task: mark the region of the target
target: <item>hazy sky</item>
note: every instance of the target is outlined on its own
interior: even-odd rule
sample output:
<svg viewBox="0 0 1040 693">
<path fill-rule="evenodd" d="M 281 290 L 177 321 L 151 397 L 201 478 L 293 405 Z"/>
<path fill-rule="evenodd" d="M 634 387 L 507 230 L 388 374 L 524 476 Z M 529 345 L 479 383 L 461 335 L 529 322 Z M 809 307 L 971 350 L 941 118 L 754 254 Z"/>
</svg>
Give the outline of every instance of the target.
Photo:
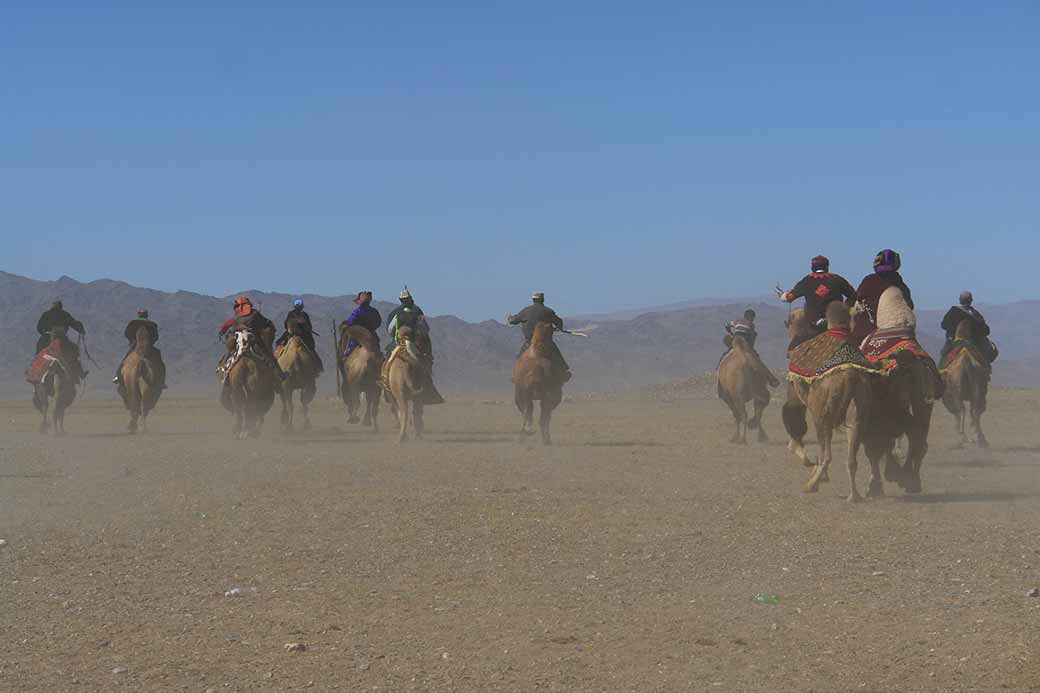
<svg viewBox="0 0 1040 693">
<path fill-rule="evenodd" d="M 428 312 L 497 318 L 523 305 L 532 289 L 546 290 L 550 302 L 568 314 L 647 305 L 701 296 L 766 294 L 778 280 L 787 287 L 808 270 L 808 258 L 821 251 L 855 284 L 868 271 L 875 251 L 889 245 L 902 252 L 906 279 L 923 305 L 947 304 L 969 286 L 981 302 L 1040 297 L 1034 279 L 1040 243 L 1040 5 L 1034 1 L 901 3 L 496 2 L 5 3 L 0 31 L 0 233 L 4 237 L 0 269 L 40 278 L 114 278 L 149 287 L 225 294 L 244 287 L 330 294 L 365 287 L 388 299 L 407 281 Z"/>
</svg>

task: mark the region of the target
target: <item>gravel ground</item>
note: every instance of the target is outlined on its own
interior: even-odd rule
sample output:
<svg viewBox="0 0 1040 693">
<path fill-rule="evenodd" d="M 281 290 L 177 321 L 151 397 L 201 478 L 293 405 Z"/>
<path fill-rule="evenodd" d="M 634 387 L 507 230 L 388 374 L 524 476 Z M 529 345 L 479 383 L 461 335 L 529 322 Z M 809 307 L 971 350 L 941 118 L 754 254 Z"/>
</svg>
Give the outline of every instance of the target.
<svg viewBox="0 0 1040 693">
<path fill-rule="evenodd" d="M 766 412 L 772 443 L 730 446 L 731 420 L 722 404 L 706 394 L 586 399 L 562 405 L 551 449 L 517 437 L 518 417 L 507 402 L 459 401 L 428 410 L 429 439 L 397 447 L 389 430 L 376 435 L 345 425 L 342 411 L 325 399 L 315 404 L 314 432 L 284 437 L 272 415 L 260 440 L 233 441 L 229 416 L 211 401 L 164 399 L 146 436 L 122 436 L 126 416 L 115 402 L 84 401 L 69 411 L 67 438 L 41 437 L 28 402 L 0 403 L 0 680 L 0 690 L 226 690 L 703 691 L 1040 691 L 1040 600 L 1026 595 L 1040 584 L 1040 392 L 996 390 L 986 420 L 992 451 L 954 450 L 951 420 L 937 408 L 922 496 L 908 497 L 889 484 L 886 499 L 848 505 L 843 451 L 820 494 L 801 494 L 804 472 L 786 453 L 777 403 Z M 776 605 L 752 600 L 759 593 L 777 596 Z"/>
</svg>

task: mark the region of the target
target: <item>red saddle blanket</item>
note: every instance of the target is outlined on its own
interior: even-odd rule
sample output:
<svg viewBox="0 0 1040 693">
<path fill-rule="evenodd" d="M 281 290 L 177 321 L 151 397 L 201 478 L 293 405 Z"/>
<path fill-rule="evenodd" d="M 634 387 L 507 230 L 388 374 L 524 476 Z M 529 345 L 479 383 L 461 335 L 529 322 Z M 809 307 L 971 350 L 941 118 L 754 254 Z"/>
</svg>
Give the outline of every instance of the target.
<svg viewBox="0 0 1040 693">
<path fill-rule="evenodd" d="M 43 350 L 37 355 L 31 363 L 25 374 L 27 382 L 34 384 L 40 384 L 55 362 L 64 366 L 65 353 L 64 355 L 61 342 L 55 339 Z"/>
<path fill-rule="evenodd" d="M 860 347 L 860 351 L 870 363 L 876 363 L 894 358 L 897 353 L 908 350 L 916 356 L 923 358 L 931 358 L 916 339 L 915 331 L 901 327 L 875 331 L 866 337 Z"/>
</svg>

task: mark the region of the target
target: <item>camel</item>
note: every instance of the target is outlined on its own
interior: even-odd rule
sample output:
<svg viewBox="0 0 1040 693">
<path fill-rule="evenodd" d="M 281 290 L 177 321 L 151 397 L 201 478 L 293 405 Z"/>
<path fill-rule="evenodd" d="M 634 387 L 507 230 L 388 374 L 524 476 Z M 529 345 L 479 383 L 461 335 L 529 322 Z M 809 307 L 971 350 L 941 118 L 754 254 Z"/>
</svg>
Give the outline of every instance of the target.
<svg viewBox="0 0 1040 693">
<path fill-rule="evenodd" d="M 731 336 L 727 335 L 726 342 L 731 349 L 723 358 L 719 364 L 717 389 L 719 397 L 730 407 L 736 421 L 736 431 L 730 442 L 741 444 L 747 444 L 747 431 L 757 429 L 758 442 L 766 442 L 768 438 L 762 423 L 762 417 L 764 410 L 770 401 L 769 387 L 779 386 L 779 381 L 764 364 L 757 353 L 741 335 Z M 754 415 L 749 420 L 745 404 L 750 401 L 754 404 Z"/>
<path fill-rule="evenodd" d="M 522 415 L 522 433 L 526 434 L 533 433 L 533 419 L 534 401 L 540 401 L 539 427 L 544 445 L 551 445 L 550 423 L 553 410 L 562 402 L 563 379 L 553 371 L 550 350 L 552 346 L 554 327 L 548 323 L 539 323 L 535 328 L 529 345 L 514 363 L 512 379 L 515 386 L 515 402 Z"/>
<path fill-rule="evenodd" d="M 139 421 L 143 430 L 147 432 L 147 417 L 156 404 L 162 392 L 162 384 L 165 379 L 165 367 L 158 352 L 154 349 L 149 330 L 141 325 L 135 333 L 135 346 L 121 364 L 119 376 L 119 392 L 131 417 L 127 430 L 131 435 L 137 433 Z"/>
<path fill-rule="evenodd" d="M 34 384 L 33 404 L 43 417 L 38 430 L 42 433 L 47 433 L 53 423 L 53 430 L 56 437 L 65 435 L 64 422 L 65 412 L 75 399 L 76 393 L 76 383 L 75 378 L 60 359 L 49 355 L 42 357 L 47 360 L 46 369 L 39 383 Z"/>
<path fill-rule="evenodd" d="M 229 348 L 238 350 L 239 356 L 227 376 L 227 383 L 222 394 L 223 403 L 235 416 L 233 432 L 238 439 L 259 437 L 263 420 L 274 402 L 277 376 L 272 366 L 254 351 L 259 348 L 265 348 L 254 343 L 256 339 L 263 339 L 269 349 L 274 336 L 272 330 L 266 329 L 259 337 L 247 331 L 241 331 L 229 338 Z"/>
<path fill-rule="evenodd" d="M 298 335 L 290 335 L 289 340 L 276 352 L 276 359 L 286 376 L 281 382 L 279 392 L 282 404 L 281 422 L 284 430 L 290 433 L 294 431 L 294 412 L 293 394 L 295 390 L 300 390 L 300 403 L 303 411 L 304 423 L 303 429 L 307 431 L 311 430 L 311 422 L 309 416 L 309 406 L 316 394 L 316 384 L 319 371 L 317 358 Z"/>
<path fill-rule="evenodd" d="M 397 335 L 398 344 L 404 348 L 395 349 L 385 369 L 384 386 L 388 399 L 392 404 L 399 423 L 399 442 L 404 442 L 407 438 L 408 426 L 412 426 L 416 439 L 422 439 L 424 431 L 424 409 L 428 394 L 426 390 L 430 381 L 429 374 L 429 363 L 418 346 L 410 327 L 401 327 Z"/>
<path fill-rule="evenodd" d="M 361 423 L 378 432 L 378 417 L 381 392 L 380 379 L 382 360 L 378 340 L 372 332 L 361 326 L 345 326 L 341 327 L 341 338 L 339 346 L 339 354 L 345 353 L 348 340 L 353 339 L 358 345 L 348 356 L 338 359 L 338 366 L 342 377 L 341 396 L 348 411 L 348 423 Z M 362 394 L 365 399 L 363 420 L 358 417 Z"/>
<path fill-rule="evenodd" d="M 850 362 L 836 366 L 810 378 L 790 373 L 787 400 L 783 407 L 782 418 L 790 439 L 789 448 L 804 464 L 815 468 L 803 488 L 810 493 L 817 492 L 821 483 L 829 479 L 829 467 L 833 458 L 832 443 L 835 430 L 844 424 L 847 428 L 848 452 L 847 465 L 850 483 L 850 503 L 862 499 L 856 485 L 857 459 L 862 433 L 867 425 L 871 412 L 872 387 L 877 376 L 858 363 Z M 828 331 L 796 347 L 791 356 L 817 349 L 824 349 L 823 359 L 829 358 L 848 336 L 850 320 L 849 309 L 840 302 L 832 302 L 827 309 Z M 813 465 L 804 449 L 803 439 L 807 430 L 806 411 L 813 415 L 820 453 L 819 461 Z M 800 330 L 806 329 L 803 310 L 795 310 L 788 322 L 789 336 L 793 338 Z M 868 496 L 879 495 L 881 484 L 880 469 L 872 462 Z"/>
<path fill-rule="evenodd" d="M 863 435 L 863 446 L 873 468 L 882 457 L 886 458 L 885 479 L 899 483 L 907 493 L 919 493 L 922 489 L 920 470 L 928 449 L 927 441 L 935 399 L 938 391 L 937 374 L 927 355 L 913 337 L 916 326 L 916 318 L 899 287 L 888 287 L 881 296 L 876 321 L 879 330 L 867 338 L 861 348 L 867 356 L 882 363 L 886 375 L 874 390 L 870 425 Z M 886 333 L 898 335 L 901 330 L 906 337 L 901 345 L 872 356 L 873 343 Z M 909 440 L 905 463 L 900 467 L 894 456 L 895 442 L 904 435 Z M 897 335 L 895 343 L 901 342 Z"/>
<path fill-rule="evenodd" d="M 945 387 L 943 402 L 948 411 L 954 416 L 960 438 L 959 447 L 968 442 L 965 431 L 966 417 L 970 411 L 970 423 L 975 435 L 976 444 L 981 448 L 988 448 L 988 442 L 981 428 L 981 418 L 986 409 L 988 391 L 991 369 L 982 356 L 972 345 L 974 324 L 971 320 L 962 320 L 958 325 L 955 336 L 955 341 L 964 345 L 948 362 L 943 372 Z"/>
</svg>

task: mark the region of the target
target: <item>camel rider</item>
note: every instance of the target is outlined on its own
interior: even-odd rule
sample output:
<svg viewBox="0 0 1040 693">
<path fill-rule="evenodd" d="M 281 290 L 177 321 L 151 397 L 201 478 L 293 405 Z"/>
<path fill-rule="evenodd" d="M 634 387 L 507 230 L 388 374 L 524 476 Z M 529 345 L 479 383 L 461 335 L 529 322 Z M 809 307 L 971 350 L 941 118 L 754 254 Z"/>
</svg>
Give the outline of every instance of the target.
<svg viewBox="0 0 1040 693">
<path fill-rule="evenodd" d="M 990 328 L 982 314 L 973 305 L 973 294 L 969 291 L 962 291 L 959 297 L 959 304 L 950 308 L 941 322 L 941 327 L 946 333 L 946 340 L 941 352 L 940 363 L 944 363 L 947 356 L 953 346 L 957 329 L 962 321 L 970 319 L 973 323 L 973 341 L 980 350 L 985 358 L 991 363 L 996 360 L 999 352 L 996 347 L 989 338 L 991 332 Z"/>
<path fill-rule="evenodd" d="M 811 272 L 797 283 L 789 292 L 777 287 L 776 292 L 781 301 L 790 303 L 800 298 L 805 298 L 804 314 L 810 325 L 814 326 L 816 333 L 823 332 L 826 326 L 825 311 L 830 302 L 844 300 L 849 307 L 855 303 L 856 293 L 848 281 L 838 274 L 829 273 L 829 258 L 819 255 L 811 259 Z M 792 348 L 805 339 L 796 337 L 789 346 Z"/>
<path fill-rule="evenodd" d="M 424 322 L 424 312 L 415 302 L 406 285 L 399 295 L 400 304 L 391 311 L 387 318 L 387 331 L 391 338 L 391 342 L 388 346 L 387 354 L 397 345 L 397 335 L 399 328 L 408 327 L 414 331 L 421 329 L 420 324 Z"/>
<path fill-rule="evenodd" d="M 80 364 L 78 347 L 68 339 L 67 333 L 70 328 L 82 336 L 86 334 L 83 324 L 64 309 L 62 302 L 58 300 L 53 302 L 50 308 L 42 314 L 37 323 L 37 330 L 40 336 L 36 345 L 36 351 L 37 355 L 48 347 L 56 337 L 62 337 L 63 347 L 68 350 L 66 355 L 70 362 L 68 367 L 74 371 L 74 376 L 81 380 L 89 374 Z"/>
<path fill-rule="evenodd" d="M 356 306 L 345 322 L 343 326 L 352 326 L 357 325 L 368 329 L 376 339 L 377 349 L 379 340 L 378 331 L 382 323 L 381 315 L 371 304 L 374 296 L 371 291 L 360 291 L 354 301 Z M 344 356 L 348 356 L 359 344 L 351 338 L 347 344 Z"/>
<path fill-rule="evenodd" d="M 741 336 L 750 347 L 754 349 L 757 336 L 755 325 L 756 312 L 752 309 L 748 308 L 743 315 L 743 319 L 730 321 L 725 322 L 725 329 L 728 335 L 733 337 L 737 336 Z"/>
<path fill-rule="evenodd" d="M 64 310 L 61 300 L 54 302 L 50 308 L 42 314 L 38 321 L 37 330 L 40 335 L 36 347 L 37 354 L 46 348 L 52 339 L 54 331 L 65 332 L 72 329 L 81 335 L 85 335 L 85 329 L 82 323 Z"/>
<path fill-rule="evenodd" d="M 300 298 L 296 298 L 293 303 L 293 308 L 288 313 L 283 324 L 285 330 L 275 344 L 282 345 L 287 343 L 291 335 L 299 336 L 301 340 L 313 354 L 317 360 L 319 371 L 323 371 L 323 365 L 316 349 L 315 338 L 312 323 L 308 314 L 304 309 L 304 301 Z"/>
<path fill-rule="evenodd" d="M 884 249 L 875 256 L 873 263 L 874 272 L 863 279 L 856 291 L 856 299 L 865 309 L 865 316 L 862 312 L 854 318 L 853 340 L 859 343 L 875 330 L 879 302 L 884 291 L 892 286 L 900 288 L 909 307 L 914 308 L 911 292 L 899 272 L 901 261 L 899 254 L 890 249 Z"/>
<path fill-rule="evenodd" d="M 228 355 L 232 354 L 234 350 L 233 338 L 235 334 L 241 331 L 248 331 L 253 335 L 256 352 L 274 371 L 280 379 L 286 377 L 271 353 L 267 344 L 262 337 L 262 332 L 267 328 L 273 333 L 275 329 L 275 324 L 253 307 L 251 300 L 246 296 L 240 295 L 235 299 L 233 308 L 235 316 L 225 321 L 222 325 L 218 334 L 221 338 L 228 334 Z"/>
<path fill-rule="evenodd" d="M 118 385 L 120 381 L 121 368 L 127 357 L 135 349 L 137 331 L 142 327 L 147 328 L 152 344 L 152 348 L 156 354 L 157 358 L 161 360 L 161 352 L 155 345 L 159 338 L 159 333 L 157 323 L 149 319 L 149 312 L 142 308 L 137 311 L 135 319 L 129 321 L 124 331 L 124 335 L 128 341 L 128 351 L 119 364 L 112 382 Z M 160 388 L 167 388 L 164 381 Z M 165 371 L 161 375 L 165 380 Z"/>
<path fill-rule="evenodd" d="M 544 294 L 536 291 L 532 296 L 532 304 L 523 309 L 517 315 L 508 315 L 506 320 L 509 325 L 521 325 L 524 338 L 524 342 L 518 355 L 522 355 L 529 345 L 534 333 L 535 327 L 538 323 L 550 323 L 557 329 L 563 329 L 563 320 L 551 309 L 544 305 Z M 557 344 L 552 340 L 551 357 L 554 366 L 562 376 L 564 382 L 569 381 L 572 375 L 569 366 L 561 353 Z"/>
</svg>

